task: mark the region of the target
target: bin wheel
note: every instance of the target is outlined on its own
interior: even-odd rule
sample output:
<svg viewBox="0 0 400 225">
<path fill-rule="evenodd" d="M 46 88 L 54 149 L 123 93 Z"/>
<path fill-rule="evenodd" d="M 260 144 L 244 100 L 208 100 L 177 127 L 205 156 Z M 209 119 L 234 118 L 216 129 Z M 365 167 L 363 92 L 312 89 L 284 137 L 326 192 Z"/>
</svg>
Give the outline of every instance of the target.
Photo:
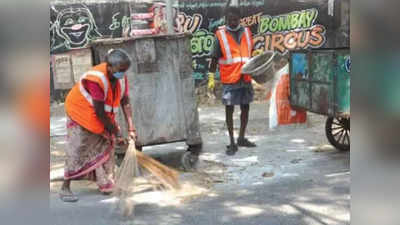
<svg viewBox="0 0 400 225">
<path fill-rule="evenodd" d="M 326 121 L 326 127 L 325 125 L 326 135 L 328 140 L 333 146 L 342 151 L 346 151 L 350 150 L 350 118 L 336 117 L 329 117 Z"/>
<path fill-rule="evenodd" d="M 198 144 L 192 145 L 188 145 L 187 151 L 191 152 L 193 155 L 197 155 L 198 156 L 202 151 L 202 143 Z"/>
<path fill-rule="evenodd" d="M 143 146 L 135 146 L 136 150 L 142 152 Z"/>
<path fill-rule="evenodd" d="M 181 158 L 181 162 L 184 170 L 187 171 L 191 171 L 195 169 L 199 158 L 198 159 L 198 155 L 193 154 L 189 151 L 188 151 L 184 153 Z"/>
</svg>

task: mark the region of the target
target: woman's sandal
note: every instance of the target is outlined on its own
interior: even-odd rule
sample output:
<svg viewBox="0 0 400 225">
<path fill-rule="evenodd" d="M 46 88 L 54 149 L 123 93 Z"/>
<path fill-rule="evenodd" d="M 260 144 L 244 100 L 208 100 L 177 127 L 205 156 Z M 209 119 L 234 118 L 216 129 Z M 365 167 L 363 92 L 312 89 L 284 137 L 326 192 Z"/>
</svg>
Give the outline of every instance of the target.
<svg viewBox="0 0 400 225">
<path fill-rule="evenodd" d="M 64 202 L 76 202 L 80 199 L 78 197 L 71 193 L 59 193 L 59 195 L 60 199 Z"/>
</svg>

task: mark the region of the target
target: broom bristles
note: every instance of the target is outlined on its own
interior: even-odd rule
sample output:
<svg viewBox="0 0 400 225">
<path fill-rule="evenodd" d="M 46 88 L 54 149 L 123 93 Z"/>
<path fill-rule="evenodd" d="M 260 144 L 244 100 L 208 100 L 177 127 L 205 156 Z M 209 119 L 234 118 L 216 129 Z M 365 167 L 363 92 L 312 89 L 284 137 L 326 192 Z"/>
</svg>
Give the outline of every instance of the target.
<svg viewBox="0 0 400 225">
<path fill-rule="evenodd" d="M 180 185 L 178 179 L 179 175 L 177 171 L 166 166 L 154 159 L 148 156 L 141 152 L 136 150 L 134 141 L 130 139 L 129 145 L 122 163 L 116 177 L 116 187 L 115 193 L 119 200 L 117 206 L 121 213 L 124 217 L 129 216 L 133 213 L 134 207 L 134 203 L 130 198 L 134 194 L 135 178 L 137 175 L 139 165 L 151 173 L 154 177 L 160 181 L 162 185 L 169 189 L 179 189 Z"/>
<path fill-rule="evenodd" d="M 119 173 L 117 176 L 117 183 L 121 183 L 120 188 L 125 189 L 129 189 L 132 187 L 129 187 L 132 181 L 136 174 L 137 169 L 137 165 L 139 165 L 143 168 L 151 173 L 154 177 L 160 181 L 162 185 L 169 189 L 180 189 L 179 178 L 179 173 L 175 170 L 163 164 L 149 156 L 137 150 L 136 149 L 134 140 L 130 140 L 124 159 L 121 165 Z"/>
<path fill-rule="evenodd" d="M 129 216 L 133 213 L 134 209 L 134 202 L 130 199 L 134 193 L 135 183 L 135 177 L 137 176 L 138 168 L 138 161 L 137 161 L 135 144 L 130 142 L 129 141 L 129 145 L 126 152 L 125 151 L 125 156 L 122 162 L 118 172 L 116 175 L 116 188 L 114 193 L 118 197 L 118 201 L 116 205 L 116 209 L 125 217 Z"/>
<path fill-rule="evenodd" d="M 179 175 L 177 171 L 168 167 L 163 164 L 139 151 L 136 151 L 136 154 L 138 162 L 141 166 L 147 170 L 153 175 L 165 186 L 170 189 L 179 189 L 180 187 L 179 181 L 178 178 Z"/>
</svg>

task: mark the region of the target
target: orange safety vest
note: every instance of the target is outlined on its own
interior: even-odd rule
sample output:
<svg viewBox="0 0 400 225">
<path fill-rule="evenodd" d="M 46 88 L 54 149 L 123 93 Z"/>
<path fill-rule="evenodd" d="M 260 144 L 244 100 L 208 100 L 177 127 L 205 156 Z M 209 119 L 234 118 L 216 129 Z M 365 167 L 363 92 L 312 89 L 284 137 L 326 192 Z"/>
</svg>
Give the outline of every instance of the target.
<svg viewBox="0 0 400 225">
<path fill-rule="evenodd" d="M 251 55 L 252 45 L 253 47 L 251 30 L 247 27 L 243 28 L 245 29 L 240 41 L 240 47 L 237 42 L 227 30 L 225 26 L 218 28 L 216 36 L 220 44 L 223 56 L 219 59 L 218 63 L 219 63 L 221 82 L 224 84 L 233 84 L 239 81 L 242 75 L 241 70 L 242 66 L 250 59 Z M 242 79 L 246 82 L 251 82 L 251 76 L 246 73 Z"/>
<path fill-rule="evenodd" d="M 88 130 L 94 133 L 99 134 L 103 133 L 104 129 L 104 124 L 97 118 L 93 104 L 93 100 L 90 94 L 84 87 L 82 83 L 83 80 L 89 80 L 98 83 L 102 89 L 105 97 L 104 102 L 104 109 L 107 115 L 114 121 L 117 110 L 120 105 L 120 101 L 123 96 L 125 86 L 122 79 L 117 82 L 115 93 L 112 90 L 111 83 L 108 78 L 107 69 L 107 63 L 102 63 L 93 67 L 90 71 L 86 72 L 74 86 L 68 94 L 65 101 L 65 109 L 68 116 L 77 123 Z M 124 79 L 126 79 L 125 75 Z"/>
</svg>

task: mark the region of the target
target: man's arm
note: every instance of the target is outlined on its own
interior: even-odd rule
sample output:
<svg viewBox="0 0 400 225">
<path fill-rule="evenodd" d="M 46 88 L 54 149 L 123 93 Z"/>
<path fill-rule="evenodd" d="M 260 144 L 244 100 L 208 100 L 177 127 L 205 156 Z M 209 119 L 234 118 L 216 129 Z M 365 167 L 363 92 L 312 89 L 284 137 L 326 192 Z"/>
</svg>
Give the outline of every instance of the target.
<svg viewBox="0 0 400 225">
<path fill-rule="evenodd" d="M 211 63 L 209 68 L 209 72 L 211 73 L 215 73 L 217 68 L 217 60 L 216 58 L 212 58 L 211 61 Z"/>
<path fill-rule="evenodd" d="M 211 56 L 211 62 L 209 68 L 209 72 L 211 73 L 215 73 L 217 68 L 218 59 L 223 56 L 222 55 L 222 54 L 220 46 L 218 39 L 219 38 L 215 38 L 212 49 Z"/>
<path fill-rule="evenodd" d="M 211 90 L 213 90 L 215 86 L 214 80 L 217 67 L 218 59 L 223 56 L 220 48 L 219 42 L 217 38 L 215 38 L 215 39 L 212 50 L 211 57 L 211 62 L 209 67 L 208 78 L 208 88 Z"/>
</svg>

